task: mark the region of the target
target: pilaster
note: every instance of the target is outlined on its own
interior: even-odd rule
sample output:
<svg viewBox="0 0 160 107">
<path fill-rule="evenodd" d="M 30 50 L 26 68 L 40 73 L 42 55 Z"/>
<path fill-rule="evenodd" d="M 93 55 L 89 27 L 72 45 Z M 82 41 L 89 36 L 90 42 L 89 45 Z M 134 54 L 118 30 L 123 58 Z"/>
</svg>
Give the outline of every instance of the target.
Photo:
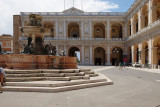
<svg viewBox="0 0 160 107">
<path fill-rule="evenodd" d="M 90 30 L 90 38 L 92 38 L 92 21 L 89 22 Z"/>
<path fill-rule="evenodd" d="M 64 38 L 66 38 L 66 21 L 64 21 Z"/>
<path fill-rule="evenodd" d="M 134 46 L 131 47 L 132 56 L 131 60 L 133 61 L 130 62 L 134 63 Z"/>
<path fill-rule="evenodd" d="M 81 21 L 81 39 L 85 38 L 84 37 L 84 31 L 83 28 L 84 30 L 83 25 L 83 21 Z"/>
<path fill-rule="evenodd" d="M 110 38 L 110 21 L 107 21 L 107 38 Z"/>
<path fill-rule="evenodd" d="M 93 65 L 92 56 L 93 55 L 92 52 L 92 45 L 90 45 L 90 65 Z"/>
<path fill-rule="evenodd" d="M 82 62 L 80 63 L 84 64 L 84 45 L 82 45 L 82 53 L 81 51 L 82 55 Z"/>
<path fill-rule="evenodd" d="M 58 38 L 58 21 L 56 20 L 55 28 L 56 30 L 56 38 Z"/>
<path fill-rule="evenodd" d="M 107 64 L 106 65 L 110 66 L 111 65 L 110 58 L 110 46 L 107 46 Z"/>
<path fill-rule="evenodd" d="M 151 64 L 152 54 L 152 40 L 150 38 L 148 43 L 149 47 L 148 46 L 149 50 L 149 64 Z"/>
</svg>

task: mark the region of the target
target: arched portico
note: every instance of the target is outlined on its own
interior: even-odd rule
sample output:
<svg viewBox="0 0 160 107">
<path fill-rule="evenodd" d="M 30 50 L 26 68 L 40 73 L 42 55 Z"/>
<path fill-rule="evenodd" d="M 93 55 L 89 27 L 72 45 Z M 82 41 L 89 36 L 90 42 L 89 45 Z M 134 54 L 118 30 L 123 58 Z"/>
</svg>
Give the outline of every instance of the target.
<svg viewBox="0 0 160 107">
<path fill-rule="evenodd" d="M 111 30 L 111 38 L 123 38 L 123 29 L 121 24 L 119 23 L 114 23 L 113 25 L 112 23 Z"/>
<path fill-rule="evenodd" d="M 148 57 L 149 53 L 148 48 L 148 43 L 146 42 L 145 41 L 142 45 L 141 58 L 142 64 L 148 64 L 149 56 Z"/>
<path fill-rule="evenodd" d="M 92 38 L 105 38 L 105 27 L 103 23 L 97 22 L 99 23 L 94 24 L 94 37 Z"/>
<path fill-rule="evenodd" d="M 72 22 L 68 24 L 68 37 L 76 38 L 80 38 L 80 31 L 79 24 L 75 22 Z"/>
<path fill-rule="evenodd" d="M 97 47 L 94 51 L 94 64 L 97 65 L 105 65 L 105 49 L 101 47 Z"/>
<path fill-rule="evenodd" d="M 119 65 L 120 62 L 123 62 L 123 51 L 120 47 L 116 47 L 112 49 L 111 59 L 112 57 L 111 61 L 112 59 L 111 63 L 112 61 L 112 65 Z"/>
</svg>

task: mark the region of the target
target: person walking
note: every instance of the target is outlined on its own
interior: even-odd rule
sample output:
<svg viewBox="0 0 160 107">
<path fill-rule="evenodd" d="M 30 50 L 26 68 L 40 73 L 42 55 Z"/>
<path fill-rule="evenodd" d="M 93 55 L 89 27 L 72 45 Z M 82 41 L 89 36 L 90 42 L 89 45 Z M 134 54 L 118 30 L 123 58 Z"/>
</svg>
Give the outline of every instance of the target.
<svg viewBox="0 0 160 107">
<path fill-rule="evenodd" d="M 119 70 L 122 70 L 122 65 L 123 65 L 120 61 L 119 66 Z"/>
<path fill-rule="evenodd" d="M 2 67 L 0 67 L 0 93 L 4 92 L 3 91 L 2 87 L 4 78 L 5 78 L 5 73 Z"/>
</svg>

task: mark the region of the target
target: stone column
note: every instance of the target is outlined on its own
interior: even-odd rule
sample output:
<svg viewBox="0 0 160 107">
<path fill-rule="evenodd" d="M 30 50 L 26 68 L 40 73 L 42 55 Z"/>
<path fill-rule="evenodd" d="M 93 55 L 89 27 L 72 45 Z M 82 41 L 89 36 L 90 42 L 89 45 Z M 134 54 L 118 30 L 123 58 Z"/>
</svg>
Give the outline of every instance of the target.
<svg viewBox="0 0 160 107">
<path fill-rule="evenodd" d="M 107 46 L 107 65 L 110 66 L 111 65 L 110 58 L 110 46 Z"/>
<path fill-rule="evenodd" d="M 127 28 L 127 21 L 125 24 L 125 39 L 127 36 L 127 31 L 128 33 Z"/>
<path fill-rule="evenodd" d="M 56 26 L 55 24 L 56 32 L 56 38 L 58 38 L 58 21 L 56 21 Z"/>
<path fill-rule="evenodd" d="M 85 38 L 84 37 L 84 31 L 83 28 L 84 30 L 83 26 L 83 22 L 81 20 L 81 39 Z"/>
<path fill-rule="evenodd" d="M 148 15 L 148 25 L 152 23 L 152 17 L 151 6 L 151 2 L 153 1 L 149 0 L 149 5 L 148 9 L 149 7 L 148 12 L 149 12 Z"/>
<path fill-rule="evenodd" d="M 132 59 L 132 63 L 134 63 L 134 55 L 135 57 L 134 52 L 134 46 L 131 47 L 132 56 L 131 61 Z"/>
<path fill-rule="evenodd" d="M 66 21 L 64 21 L 64 38 L 66 38 Z"/>
<path fill-rule="evenodd" d="M 140 53 L 138 53 L 139 55 L 138 54 L 139 58 L 139 63 L 142 64 L 142 60 L 141 59 L 142 57 Z M 137 51 L 142 52 L 142 44 L 139 44 L 138 47 L 139 50 Z"/>
<path fill-rule="evenodd" d="M 133 18 L 131 18 L 131 35 L 135 34 L 134 33 L 134 25 Z"/>
<path fill-rule="evenodd" d="M 141 20 L 142 22 L 141 15 L 141 11 L 139 11 L 138 14 L 138 30 L 141 30 L 142 26 L 141 28 Z"/>
<path fill-rule="evenodd" d="M 90 28 L 90 38 L 94 37 L 92 35 L 92 22 L 91 20 L 89 24 Z"/>
<path fill-rule="evenodd" d="M 110 21 L 107 21 L 107 38 L 110 38 Z"/>
<path fill-rule="evenodd" d="M 93 65 L 92 56 L 92 45 L 90 45 L 90 65 Z"/>
<path fill-rule="evenodd" d="M 149 47 L 148 45 L 149 50 L 148 53 L 149 51 L 148 56 L 149 54 L 148 58 L 149 56 L 149 61 L 148 62 L 150 63 L 147 63 L 151 65 L 152 53 L 152 40 L 150 38 L 148 43 Z"/>
<path fill-rule="evenodd" d="M 82 53 L 81 51 L 82 55 L 82 62 L 80 63 L 84 64 L 84 45 L 82 45 Z"/>
</svg>

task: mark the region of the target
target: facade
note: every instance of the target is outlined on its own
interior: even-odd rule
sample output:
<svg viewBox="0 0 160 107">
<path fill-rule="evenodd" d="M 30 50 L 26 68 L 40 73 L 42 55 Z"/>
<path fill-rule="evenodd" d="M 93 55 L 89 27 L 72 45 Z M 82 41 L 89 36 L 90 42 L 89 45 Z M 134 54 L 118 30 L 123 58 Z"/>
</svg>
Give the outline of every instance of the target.
<svg viewBox="0 0 160 107">
<path fill-rule="evenodd" d="M 27 45 L 27 39 L 31 37 L 32 43 L 36 43 L 40 37 L 44 44 L 50 44 L 55 45 L 58 52 L 58 54 L 61 50 L 65 50 L 67 56 L 75 56 L 75 52 L 78 51 L 80 52 L 80 64 L 91 65 L 116 65 L 120 62 L 131 62 L 133 63 L 138 62 L 142 64 L 142 66 L 148 66 L 153 68 L 157 68 L 160 63 L 160 4 L 160 0 L 136 0 L 132 6 L 125 13 L 121 12 L 85 12 L 81 10 L 75 8 L 71 8 L 62 12 L 21 12 L 20 15 L 14 15 L 14 22 L 14 53 L 20 53 L 23 49 L 22 42 L 24 46 Z M 41 19 L 36 22 L 40 22 L 40 26 L 34 25 L 30 17 L 32 15 L 36 15 Z"/>
<path fill-rule="evenodd" d="M 6 34 L 2 34 L 4 35 L 0 35 L 0 42 L 1 48 L 4 52 L 9 53 L 13 53 L 13 36 Z"/>
</svg>

